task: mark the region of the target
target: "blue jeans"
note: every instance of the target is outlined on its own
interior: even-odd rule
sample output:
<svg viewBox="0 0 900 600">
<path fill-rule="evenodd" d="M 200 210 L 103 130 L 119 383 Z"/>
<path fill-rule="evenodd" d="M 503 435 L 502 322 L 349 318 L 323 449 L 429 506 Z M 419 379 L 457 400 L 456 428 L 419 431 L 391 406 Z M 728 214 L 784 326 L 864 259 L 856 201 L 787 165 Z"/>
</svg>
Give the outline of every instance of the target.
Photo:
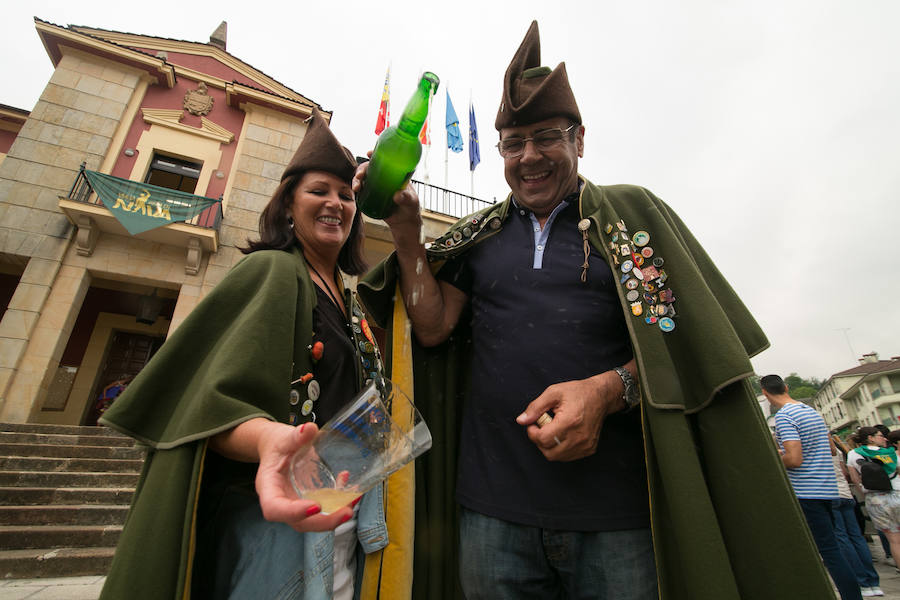
<svg viewBox="0 0 900 600">
<path fill-rule="evenodd" d="M 831 501 L 835 519 L 834 531 L 841 551 L 855 575 L 858 583 L 862 587 L 874 587 L 879 586 L 879 577 L 873 566 L 871 554 L 865 539 L 860 531 L 854 512 L 855 500 L 843 498 Z"/>
<path fill-rule="evenodd" d="M 799 499 L 799 503 L 804 514 L 817 547 L 825 565 L 831 576 L 838 590 L 842 600 L 861 600 L 861 593 L 854 574 L 840 550 L 834 531 L 835 517 L 832 507 L 832 500 L 816 499 Z"/>
<path fill-rule="evenodd" d="M 656 572 L 650 529 L 592 532 L 560 531 L 522 525 L 486 516 L 460 507 L 460 580 L 467 600 L 554 600 L 558 599 L 649 600 L 658 597 Z"/>
</svg>

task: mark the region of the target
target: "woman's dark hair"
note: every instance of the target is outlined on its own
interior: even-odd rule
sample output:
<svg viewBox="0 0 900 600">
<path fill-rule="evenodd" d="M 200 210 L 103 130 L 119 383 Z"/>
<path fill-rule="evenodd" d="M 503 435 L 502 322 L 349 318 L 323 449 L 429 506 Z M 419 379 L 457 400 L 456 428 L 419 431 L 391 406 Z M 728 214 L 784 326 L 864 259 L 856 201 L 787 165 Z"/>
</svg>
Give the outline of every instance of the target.
<svg viewBox="0 0 900 600">
<path fill-rule="evenodd" d="M 259 228 L 260 238 L 257 242 L 248 239 L 246 248 L 238 248 L 245 254 L 267 249 L 288 250 L 296 244 L 300 244 L 294 233 L 287 216 L 294 198 L 294 194 L 304 172 L 291 174 L 281 182 L 260 215 Z M 355 214 L 348 238 L 341 249 L 338 258 L 338 267 L 347 275 L 359 275 L 365 272 L 367 266 L 362 254 L 364 235 L 361 211 L 357 210 Z"/>
<path fill-rule="evenodd" d="M 856 435 L 859 440 L 859 445 L 864 445 L 868 442 L 868 437 L 880 433 L 879 429 L 875 427 L 865 426 L 858 428 Z"/>
</svg>

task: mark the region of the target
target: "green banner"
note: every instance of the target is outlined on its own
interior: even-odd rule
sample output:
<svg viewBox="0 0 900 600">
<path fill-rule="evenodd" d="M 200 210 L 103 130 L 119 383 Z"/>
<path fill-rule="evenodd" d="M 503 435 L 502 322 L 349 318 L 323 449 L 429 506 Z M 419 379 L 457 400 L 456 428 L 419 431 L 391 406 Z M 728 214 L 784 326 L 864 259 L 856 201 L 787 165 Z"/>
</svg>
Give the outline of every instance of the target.
<svg viewBox="0 0 900 600">
<path fill-rule="evenodd" d="M 124 227 L 133 235 L 175 222 L 189 220 L 220 201 L 215 199 L 195 195 L 163 187 L 141 183 L 84 169 L 84 173 L 90 186 L 104 204 Z"/>
</svg>

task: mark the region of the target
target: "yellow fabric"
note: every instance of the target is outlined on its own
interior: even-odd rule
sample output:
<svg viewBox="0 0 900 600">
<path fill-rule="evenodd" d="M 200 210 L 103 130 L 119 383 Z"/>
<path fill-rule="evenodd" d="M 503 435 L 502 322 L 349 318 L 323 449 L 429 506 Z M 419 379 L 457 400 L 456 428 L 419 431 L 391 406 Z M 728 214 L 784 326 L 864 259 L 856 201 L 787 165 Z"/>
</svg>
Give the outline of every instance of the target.
<svg viewBox="0 0 900 600">
<path fill-rule="evenodd" d="M 408 600 L 412 591 L 415 487 L 414 462 L 411 462 L 387 479 L 386 486 L 386 521 L 390 544 L 383 550 L 367 555 L 360 590 L 362 600 Z M 411 333 L 407 313 L 398 284 L 395 293 L 397 300 L 394 304 L 391 337 L 392 352 L 391 379 L 396 387 L 402 389 L 414 403 Z M 392 407 L 392 418 L 396 420 L 411 419 L 412 415 L 399 413 L 404 408 L 398 403 Z"/>
<path fill-rule="evenodd" d="M 183 590 L 182 596 L 183 600 L 190 600 L 192 588 L 192 578 L 194 558 L 196 549 L 196 536 L 197 514 L 200 496 L 200 483 L 203 479 L 203 474 L 205 463 L 206 452 L 209 438 L 199 442 L 200 448 L 198 451 L 200 455 L 200 460 L 198 476 L 195 480 L 196 484 L 195 492 L 189 520 L 190 524 L 189 540 L 187 558 L 187 564 L 183 570 L 185 574 Z"/>
</svg>

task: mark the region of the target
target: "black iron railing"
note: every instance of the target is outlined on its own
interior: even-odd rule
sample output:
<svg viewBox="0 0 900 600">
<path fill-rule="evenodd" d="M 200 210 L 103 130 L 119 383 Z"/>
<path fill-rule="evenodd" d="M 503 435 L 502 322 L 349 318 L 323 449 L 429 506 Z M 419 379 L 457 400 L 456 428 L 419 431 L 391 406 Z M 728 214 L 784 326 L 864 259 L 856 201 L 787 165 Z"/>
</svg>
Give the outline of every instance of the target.
<svg viewBox="0 0 900 600">
<path fill-rule="evenodd" d="M 466 216 L 494 203 L 429 184 L 416 180 L 411 180 L 414 188 L 419 197 L 421 207 L 432 212 L 459 218 Z"/>
<path fill-rule="evenodd" d="M 68 195 L 69 200 L 77 202 L 93 204 L 102 204 L 101 200 L 94 192 L 85 174 L 85 163 L 82 164 Z M 187 224 L 218 231 L 222 220 L 222 197 L 220 196 L 219 201 L 196 216 L 183 222 Z M 210 201 L 208 198 L 197 196 L 198 200 Z"/>
</svg>

